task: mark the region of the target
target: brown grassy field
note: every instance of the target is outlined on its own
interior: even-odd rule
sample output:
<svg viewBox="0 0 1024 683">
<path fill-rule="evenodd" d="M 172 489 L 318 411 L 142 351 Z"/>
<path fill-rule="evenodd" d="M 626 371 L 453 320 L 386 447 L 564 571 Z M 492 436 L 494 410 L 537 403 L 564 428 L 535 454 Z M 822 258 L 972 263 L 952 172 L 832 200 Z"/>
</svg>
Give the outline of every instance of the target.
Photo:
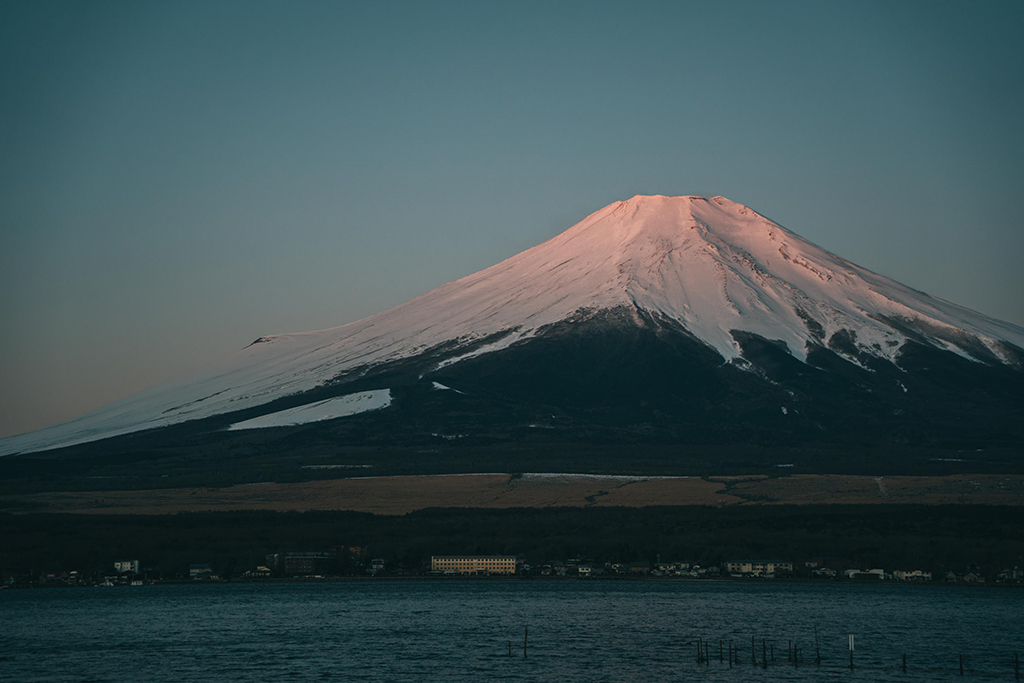
<svg viewBox="0 0 1024 683">
<path fill-rule="evenodd" d="M 9 496 L 0 500 L 0 511 L 102 514 L 164 514 L 199 511 L 260 510 L 290 511 L 345 510 L 396 516 L 431 507 L 467 508 L 628 507 L 700 505 L 719 506 L 781 504 L 959 504 L 1024 505 L 1024 475 L 960 475 L 941 477 L 815 475 L 688 478 L 684 477 L 657 478 L 565 475 L 466 474 L 354 478 L 282 484 L 264 483 L 228 487 L 120 491 L 56 492 Z"/>
<path fill-rule="evenodd" d="M 729 492 L 750 502 L 802 504 L 830 503 L 835 504 L 891 503 L 896 504 L 965 504 L 1024 505 L 1024 477 L 1017 475 L 892 476 L 878 477 L 843 475 L 796 475 L 782 478 L 740 482 L 730 488 Z"/>
</svg>

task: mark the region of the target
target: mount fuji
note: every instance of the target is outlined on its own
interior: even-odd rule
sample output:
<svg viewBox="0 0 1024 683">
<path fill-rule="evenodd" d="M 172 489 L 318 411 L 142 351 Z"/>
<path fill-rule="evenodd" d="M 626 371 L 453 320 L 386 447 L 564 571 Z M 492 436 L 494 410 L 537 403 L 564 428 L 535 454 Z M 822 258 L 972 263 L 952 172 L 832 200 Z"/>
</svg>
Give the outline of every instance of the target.
<svg viewBox="0 0 1024 683">
<path fill-rule="evenodd" d="M 354 446 L 401 448 L 420 454 L 458 446 L 556 449 L 564 443 L 639 447 L 646 444 L 679 453 L 701 447 L 792 448 L 973 453 L 1012 458 L 1024 444 L 1024 329 L 920 292 L 847 261 L 807 241 L 746 206 L 724 198 L 637 196 L 606 206 L 545 243 L 364 320 L 322 331 L 264 336 L 217 364 L 53 427 L 0 440 L 0 455 L 66 449 L 67 454 L 130 453 L 140 458 L 169 448 L 226 449 L 317 449 L 318 454 Z"/>
</svg>

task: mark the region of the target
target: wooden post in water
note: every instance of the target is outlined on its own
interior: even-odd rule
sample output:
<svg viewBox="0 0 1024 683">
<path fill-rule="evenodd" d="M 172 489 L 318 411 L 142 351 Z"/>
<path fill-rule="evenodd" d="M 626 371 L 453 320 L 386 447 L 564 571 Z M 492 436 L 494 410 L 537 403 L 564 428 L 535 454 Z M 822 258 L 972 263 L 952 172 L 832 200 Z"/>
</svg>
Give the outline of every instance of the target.
<svg viewBox="0 0 1024 683">
<path fill-rule="evenodd" d="M 904 653 L 902 656 L 902 670 L 905 674 L 907 671 L 906 654 Z"/>
<path fill-rule="evenodd" d="M 753 666 L 757 665 L 756 657 L 755 642 L 755 638 L 753 635 L 751 638 L 751 653 L 752 655 L 751 662 Z"/>
<path fill-rule="evenodd" d="M 733 665 L 733 644 L 731 640 L 729 643 L 729 668 L 731 669 Z"/>
<path fill-rule="evenodd" d="M 816 623 L 814 627 L 815 637 L 816 660 L 815 662 L 817 666 L 820 666 L 821 662 L 820 652 L 820 648 L 817 630 Z"/>
<path fill-rule="evenodd" d="M 854 653 L 854 635 L 850 633 L 849 638 L 849 644 L 850 666 L 851 671 L 854 667 L 853 655 Z"/>
<path fill-rule="evenodd" d="M 508 642 L 508 656 L 511 657 L 512 655 L 511 639 Z"/>
<path fill-rule="evenodd" d="M 708 664 L 709 660 L 708 644 L 705 640 L 704 645 L 704 660 L 705 664 Z"/>
<path fill-rule="evenodd" d="M 1020 679 L 1020 671 L 1019 654 L 1015 652 L 1014 659 L 1014 664 L 1015 678 L 1018 682 Z"/>
<path fill-rule="evenodd" d="M 527 658 L 528 636 L 528 627 L 526 627 L 524 631 L 523 654 L 524 658 Z"/>
<path fill-rule="evenodd" d="M 959 656 L 959 668 L 960 676 L 963 677 L 964 675 L 963 656 L 961 653 Z"/>
<path fill-rule="evenodd" d="M 794 666 L 797 667 L 799 666 L 799 648 L 796 646 L 794 646 L 793 656 L 794 662 Z"/>
<path fill-rule="evenodd" d="M 770 653 L 771 661 L 775 663 L 774 650 L 774 644 L 770 646 Z"/>
<path fill-rule="evenodd" d="M 766 640 L 763 637 L 762 642 L 762 668 L 766 669 L 768 665 Z"/>
</svg>

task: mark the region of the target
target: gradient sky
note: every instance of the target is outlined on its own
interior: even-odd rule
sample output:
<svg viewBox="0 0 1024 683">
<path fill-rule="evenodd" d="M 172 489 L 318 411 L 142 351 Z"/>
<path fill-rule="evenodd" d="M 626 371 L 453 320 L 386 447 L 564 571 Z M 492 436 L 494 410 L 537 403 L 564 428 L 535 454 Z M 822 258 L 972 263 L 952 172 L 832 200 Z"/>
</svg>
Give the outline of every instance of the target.
<svg viewBox="0 0 1024 683">
<path fill-rule="evenodd" d="M 722 195 L 751 206 L 806 238 L 854 262 L 935 295 L 1024 325 L 1024 39 L 1024 2 L 524 2 L 408 3 L 386 2 L 16 2 L 0 1 L 0 437 L 57 423 L 225 355 L 263 334 L 326 328 L 365 317 L 543 241 L 605 205 L 638 193 Z"/>
</svg>

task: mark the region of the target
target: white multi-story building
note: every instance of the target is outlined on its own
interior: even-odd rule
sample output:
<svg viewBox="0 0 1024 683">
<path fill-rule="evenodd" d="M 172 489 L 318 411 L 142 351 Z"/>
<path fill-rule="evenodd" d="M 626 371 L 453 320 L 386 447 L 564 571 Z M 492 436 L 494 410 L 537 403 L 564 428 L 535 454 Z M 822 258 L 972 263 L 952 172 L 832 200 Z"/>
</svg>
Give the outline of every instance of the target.
<svg viewBox="0 0 1024 683">
<path fill-rule="evenodd" d="M 849 569 L 844 572 L 844 577 L 848 579 L 861 580 L 871 579 L 878 580 L 884 580 L 891 579 L 893 575 L 889 575 L 882 569 L 875 568 L 863 570 L 859 569 Z"/>
<path fill-rule="evenodd" d="M 740 561 L 725 562 L 725 569 L 727 573 L 735 575 L 766 576 L 774 576 L 780 574 L 789 574 L 793 572 L 793 563 L 789 562 L 768 560 L 740 560 Z"/>
<path fill-rule="evenodd" d="M 516 567 L 516 556 L 431 556 L 431 569 L 442 573 L 467 574 L 514 574 Z"/>
<path fill-rule="evenodd" d="M 124 573 L 139 574 L 139 560 L 120 560 L 114 562 L 114 568 L 116 573 Z"/>
</svg>

